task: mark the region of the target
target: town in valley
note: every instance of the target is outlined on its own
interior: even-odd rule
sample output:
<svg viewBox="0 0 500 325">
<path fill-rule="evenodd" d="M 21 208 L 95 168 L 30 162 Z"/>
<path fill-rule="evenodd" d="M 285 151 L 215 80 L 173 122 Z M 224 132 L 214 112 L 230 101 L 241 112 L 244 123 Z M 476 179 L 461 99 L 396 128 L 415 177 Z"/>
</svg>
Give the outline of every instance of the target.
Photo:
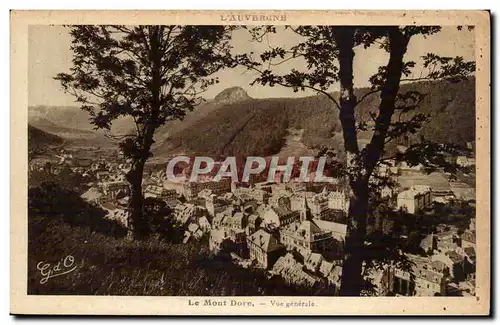
<svg viewBox="0 0 500 325">
<path fill-rule="evenodd" d="M 268 278 L 281 277 L 288 285 L 311 288 L 327 285 L 332 295 L 336 294 L 342 272 L 343 248 L 347 230 L 346 218 L 349 207 L 349 195 L 342 177 L 330 182 L 300 182 L 295 178 L 283 183 L 282 172 L 277 171 L 273 181 L 269 181 L 266 174 L 262 177 L 251 177 L 249 183 L 237 183 L 226 177 L 216 182 L 211 175 L 203 175 L 195 182 L 169 180 L 166 175 L 165 164 L 149 167 L 143 183 L 143 196 L 164 203 L 163 218 L 171 221 L 180 237 L 180 245 L 196 241 L 203 242 L 213 254 L 227 254 L 227 262 L 245 269 L 260 269 Z M 474 213 L 475 191 L 469 181 L 472 175 L 462 175 L 462 179 L 451 180 L 445 173 L 437 171 L 429 174 L 422 166 L 409 166 L 403 162 L 398 164 L 393 161 L 377 170 L 379 174 L 389 177 L 398 185 L 393 188 L 385 187 L 379 193 L 393 212 L 409 219 L 418 216 L 423 223 L 411 229 L 403 229 L 395 223 L 402 221 L 379 217 L 371 223 L 373 233 L 390 234 L 395 242 L 403 244 L 400 252 L 412 264 L 407 268 L 389 262 L 365 270 L 365 278 L 375 286 L 365 294 L 381 296 L 392 295 L 413 296 L 474 295 L 476 252 L 476 221 Z M 106 211 L 106 218 L 116 221 L 127 229 L 129 221 L 128 205 L 129 185 L 124 176 L 131 165 L 114 150 L 104 150 L 97 154 L 94 150 L 58 149 L 52 154 L 45 153 L 30 162 L 30 174 L 34 179 L 43 175 L 55 178 L 77 174 L 81 181 L 80 194 L 84 200 Z M 474 156 L 460 156 L 454 158 L 459 165 L 475 167 Z M 467 212 L 456 219 L 441 214 L 456 213 L 456 207 Z M 190 175 L 186 165 L 178 175 Z"/>
<path fill-rule="evenodd" d="M 476 231 L 485 231 L 476 210 L 476 165 L 476 147 L 476 123 L 484 123 L 476 109 L 479 82 L 475 26 L 351 25 L 294 26 L 265 24 L 292 19 L 285 14 L 216 14 L 216 22 L 262 21 L 265 25 L 59 25 L 29 26 L 28 175 L 28 294 L 54 295 L 187 296 L 190 306 L 237 307 L 252 304 L 249 297 L 376 296 L 478 296 L 476 281 Z M 267 307 L 309 307 L 313 301 L 275 298 Z M 52 266 L 71 255 L 70 272 L 46 277 Z"/>
</svg>

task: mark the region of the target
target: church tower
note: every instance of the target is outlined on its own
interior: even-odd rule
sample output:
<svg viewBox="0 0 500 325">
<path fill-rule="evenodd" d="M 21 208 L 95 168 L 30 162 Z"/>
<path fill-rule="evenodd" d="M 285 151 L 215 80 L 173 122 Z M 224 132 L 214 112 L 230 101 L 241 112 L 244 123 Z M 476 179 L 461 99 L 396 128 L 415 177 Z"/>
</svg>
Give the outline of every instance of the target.
<svg viewBox="0 0 500 325">
<path fill-rule="evenodd" d="M 310 209 L 307 203 L 307 201 L 305 197 L 303 199 L 303 206 L 301 210 L 300 211 L 300 221 L 301 223 L 306 220 L 310 220 L 314 218 L 313 217 Z"/>
</svg>

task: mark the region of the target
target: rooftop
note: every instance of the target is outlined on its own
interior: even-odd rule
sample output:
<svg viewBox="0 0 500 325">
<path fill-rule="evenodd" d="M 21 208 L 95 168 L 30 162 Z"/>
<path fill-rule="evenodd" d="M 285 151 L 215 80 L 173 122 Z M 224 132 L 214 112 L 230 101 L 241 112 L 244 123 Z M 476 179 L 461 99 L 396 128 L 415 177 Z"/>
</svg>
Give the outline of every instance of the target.
<svg viewBox="0 0 500 325">
<path fill-rule="evenodd" d="M 474 248 L 472 247 L 466 247 L 465 249 L 464 247 L 464 251 L 471 260 L 475 261 L 476 259 L 476 252 Z"/>
<path fill-rule="evenodd" d="M 448 251 L 447 253 L 446 251 L 446 256 L 448 256 L 454 263 L 458 263 L 463 261 L 463 257 L 458 254 L 457 252 L 453 251 Z"/>
<path fill-rule="evenodd" d="M 345 238 L 347 231 L 347 225 L 345 224 L 334 222 L 323 220 L 316 220 L 314 221 L 318 227 L 324 231 L 329 231 L 333 233 L 333 235 L 337 235 L 342 237 Z"/>
<path fill-rule="evenodd" d="M 411 186 L 420 185 L 430 186 L 433 191 L 450 191 L 450 185 L 447 177 L 444 173 L 438 172 L 432 172 L 434 173 L 426 174 L 424 173 L 416 175 L 415 174 L 409 175 L 403 175 L 398 177 L 398 181 L 402 188 L 410 188 Z"/>
<path fill-rule="evenodd" d="M 250 236 L 248 238 L 249 241 L 255 244 L 261 248 L 264 252 L 271 252 L 280 249 L 284 247 L 275 237 L 262 229 L 261 229 L 256 232 Z"/>
<path fill-rule="evenodd" d="M 282 207 L 278 206 L 273 206 L 269 209 L 272 210 L 277 214 L 280 219 L 289 215 L 294 212 L 294 211 L 286 209 Z"/>
<path fill-rule="evenodd" d="M 304 220 L 300 225 L 296 231 L 296 235 L 297 234 L 301 237 L 302 237 L 311 242 L 317 240 L 316 236 L 320 235 L 324 233 L 321 229 L 314 221 L 310 220 Z"/>
</svg>

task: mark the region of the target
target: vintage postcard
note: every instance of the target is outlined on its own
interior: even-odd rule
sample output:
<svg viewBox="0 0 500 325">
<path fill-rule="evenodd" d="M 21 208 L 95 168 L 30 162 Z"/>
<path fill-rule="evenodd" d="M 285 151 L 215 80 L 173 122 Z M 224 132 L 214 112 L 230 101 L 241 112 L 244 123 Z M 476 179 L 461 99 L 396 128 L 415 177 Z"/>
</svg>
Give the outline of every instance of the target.
<svg viewBox="0 0 500 325">
<path fill-rule="evenodd" d="M 178 315 L 486 315 L 490 314 L 490 13 L 485 11 L 11 11 L 11 314 Z"/>
</svg>

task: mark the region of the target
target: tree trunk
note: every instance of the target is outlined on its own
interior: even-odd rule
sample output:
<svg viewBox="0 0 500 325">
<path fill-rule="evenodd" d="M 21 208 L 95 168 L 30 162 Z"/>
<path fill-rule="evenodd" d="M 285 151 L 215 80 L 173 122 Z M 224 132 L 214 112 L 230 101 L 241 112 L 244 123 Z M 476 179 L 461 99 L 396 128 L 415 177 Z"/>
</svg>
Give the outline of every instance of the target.
<svg viewBox="0 0 500 325">
<path fill-rule="evenodd" d="M 136 157 L 132 167 L 127 176 L 127 178 L 131 186 L 131 194 L 129 204 L 130 215 L 129 230 L 129 236 L 135 239 L 144 239 L 148 237 L 151 231 L 147 216 L 144 215 L 144 209 L 142 189 L 142 182 L 145 163 L 151 154 L 150 151 L 151 146 L 154 142 L 153 136 L 156 129 L 159 125 L 158 120 L 161 105 L 160 101 L 162 80 L 161 73 L 161 42 L 163 35 L 163 27 L 149 27 L 149 40 L 150 48 L 149 55 L 152 62 L 151 79 L 151 95 L 150 118 L 145 121 L 142 130 L 142 134 L 139 138 L 140 140 L 139 155 Z"/>
<path fill-rule="evenodd" d="M 386 80 L 382 88 L 380 105 L 374 135 L 370 143 L 367 147 L 367 154 L 363 157 L 359 157 L 359 149 L 357 143 L 357 133 L 355 123 L 354 109 L 357 104 L 353 89 L 353 72 L 352 65 L 354 56 L 353 49 L 353 33 L 348 26 L 337 29 L 335 34 L 339 53 L 339 70 L 341 87 L 340 108 L 340 118 L 343 130 L 347 160 L 347 168 L 351 193 L 345 248 L 345 252 L 340 292 L 340 296 L 359 296 L 363 287 L 362 267 L 363 267 L 369 192 L 368 187 L 370 176 L 384 149 L 385 139 L 394 110 L 394 106 L 403 67 L 403 58 L 406 51 L 408 40 L 401 32 L 398 27 L 389 28 L 390 56 L 387 68 Z"/>
<path fill-rule="evenodd" d="M 355 119 L 355 108 L 357 100 L 354 94 L 353 76 L 354 44 L 354 37 L 355 27 L 335 27 L 334 34 L 339 53 L 340 107 L 339 116 L 342 126 L 350 191 L 350 203 L 347 221 L 347 231 L 344 249 L 344 260 L 341 280 L 340 295 L 345 296 L 360 296 L 362 284 L 362 270 L 364 241 L 366 230 L 366 214 L 368 202 L 368 184 L 363 181 L 362 172 L 364 167 L 360 164 Z"/>
<path fill-rule="evenodd" d="M 353 193 L 350 202 L 348 217 L 348 230 L 344 250 L 344 257 L 340 291 L 340 296 L 359 296 L 363 287 L 362 268 L 364 254 L 364 246 L 366 231 L 366 220 L 368 205 L 368 186 L 364 184 L 359 183 L 357 188 L 353 189 Z"/>
<path fill-rule="evenodd" d="M 409 40 L 406 36 L 402 34 L 398 27 L 393 27 L 389 29 L 390 51 L 389 61 L 386 68 L 386 78 L 381 90 L 381 102 L 379 106 L 379 111 L 375 125 L 375 131 L 370 142 L 367 146 L 367 154 L 365 158 L 365 164 L 368 176 L 372 173 L 383 153 L 385 147 L 387 135 L 391 124 L 391 120 L 395 110 L 395 104 L 400 85 L 401 76 L 404 65 L 404 56 L 406 52 Z"/>
<path fill-rule="evenodd" d="M 340 97 L 339 101 L 340 107 L 339 118 L 341 122 L 347 161 L 348 166 L 352 163 L 352 159 L 356 156 L 359 150 L 358 148 L 354 109 L 356 105 L 357 100 L 354 94 L 353 77 L 353 67 L 354 53 L 353 49 L 354 43 L 354 27 L 335 27 L 334 32 L 335 41 L 338 47 L 339 53 L 339 68 L 340 90 Z"/>
<path fill-rule="evenodd" d="M 143 212 L 143 204 L 142 181 L 145 162 L 141 160 L 134 163 L 127 175 L 127 179 L 131 187 L 131 190 L 129 202 L 129 220 L 128 224 L 129 228 L 129 237 L 133 239 L 141 239 L 146 238 L 149 234 L 149 228 Z"/>
</svg>

